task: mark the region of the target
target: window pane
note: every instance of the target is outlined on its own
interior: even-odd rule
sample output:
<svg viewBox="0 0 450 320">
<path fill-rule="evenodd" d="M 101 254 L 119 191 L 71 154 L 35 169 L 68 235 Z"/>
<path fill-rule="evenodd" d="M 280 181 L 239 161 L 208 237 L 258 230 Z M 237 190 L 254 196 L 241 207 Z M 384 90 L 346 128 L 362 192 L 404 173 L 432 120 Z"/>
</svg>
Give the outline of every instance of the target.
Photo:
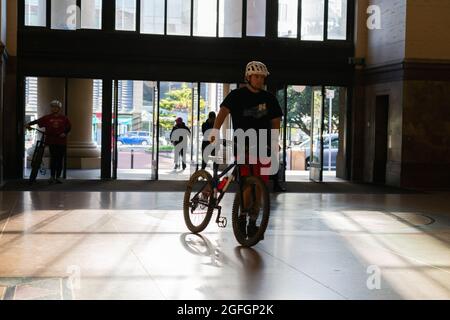
<svg viewBox="0 0 450 320">
<path fill-rule="evenodd" d="M 164 34 L 164 20 L 165 0 L 141 0 L 141 33 L 156 34 Z"/>
<path fill-rule="evenodd" d="M 323 41 L 324 27 L 324 12 L 325 8 L 324 4 L 325 0 L 302 0 L 302 9 L 301 32 L 301 40 L 308 40 Z"/>
<path fill-rule="evenodd" d="M 346 40 L 347 26 L 347 0 L 329 0 L 328 23 L 328 39 L 339 40 Z"/>
<path fill-rule="evenodd" d="M 297 38 L 297 32 L 298 22 L 297 24 L 298 16 L 298 0 L 279 0 L 278 21 L 278 36 L 280 37 Z"/>
<path fill-rule="evenodd" d="M 219 37 L 242 37 L 242 11 L 243 7 L 242 0 L 220 0 L 219 9 Z"/>
<path fill-rule="evenodd" d="M 76 30 L 77 26 L 77 13 L 76 0 L 51 0 L 51 29 L 72 30 Z"/>
<path fill-rule="evenodd" d="M 40 26 L 45 27 L 46 25 L 46 0 L 25 0 L 25 25 L 28 26 Z"/>
<path fill-rule="evenodd" d="M 102 0 L 81 0 L 81 27 L 85 29 L 101 29 L 102 9 Z"/>
<path fill-rule="evenodd" d="M 168 10 L 167 17 L 168 15 L 167 28 L 167 33 L 171 35 L 190 35 L 190 30 L 191 8 L 191 0 L 167 0 L 167 6 Z"/>
<path fill-rule="evenodd" d="M 118 84 L 118 97 L 119 95 L 118 104 L 118 108 L 119 112 L 124 113 L 129 113 L 133 111 L 133 81 L 127 80 L 123 81 L 119 81 Z"/>
<path fill-rule="evenodd" d="M 136 0 L 116 0 L 116 30 L 129 31 L 136 31 Z"/>
<path fill-rule="evenodd" d="M 266 0 L 247 0 L 247 36 L 258 36 L 265 37 L 266 11 Z"/>
<path fill-rule="evenodd" d="M 217 14 L 217 1 L 205 0 L 194 0 L 194 5 L 193 28 L 193 36 L 207 36 L 214 37 L 216 36 Z"/>
<path fill-rule="evenodd" d="M 93 101 L 94 111 L 97 112 L 101 112 L 102 102 L 102 84 L 103 86 L 102 80 L 96 79 L 95 79 L 93 83 Z"/>
</svg>

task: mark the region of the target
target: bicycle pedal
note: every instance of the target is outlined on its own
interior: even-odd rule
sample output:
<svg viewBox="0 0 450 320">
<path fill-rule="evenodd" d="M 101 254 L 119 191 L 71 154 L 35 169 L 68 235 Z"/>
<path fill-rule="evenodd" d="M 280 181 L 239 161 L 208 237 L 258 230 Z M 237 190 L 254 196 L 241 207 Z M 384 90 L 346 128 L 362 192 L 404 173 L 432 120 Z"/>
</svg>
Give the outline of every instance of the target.
<svg viewBox="0 0 450 320">
<path fill-rule="evenodd" d="M 221 228 L 226 228 L 227 224 L 227 218 L 225 217 L 221 217 L 218 222 L 218 226 Z"/>
</svg>

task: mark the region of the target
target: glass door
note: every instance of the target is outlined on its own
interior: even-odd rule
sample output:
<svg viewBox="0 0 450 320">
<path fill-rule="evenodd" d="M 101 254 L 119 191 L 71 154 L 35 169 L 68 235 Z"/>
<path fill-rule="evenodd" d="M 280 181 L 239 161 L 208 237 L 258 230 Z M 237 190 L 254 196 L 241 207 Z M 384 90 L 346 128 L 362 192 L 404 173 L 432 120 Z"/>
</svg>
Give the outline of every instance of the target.
<svg viewBox="0 0 450 320">
<path fill-rule="evenodd" d="M 158 94 L 159 98 L 158 143 L 158 180 L 172 180 L 185 181 L 189 179 L 191 170 L 192 162 L 195 158 L 193 154 L 194 147 L 192 143 L 194 128 L 193 122 L 197 114 L 197 108 L 194 104 L 195 84 L 183 82 L 161 82 L 159 84 L 160 89 Z M 186 127 L 189 131 L 187 142 L 177 135 L 176 131 L 179 126 Z M 176 139 L 177 143 L 171 141 Z"/>
<path fill-rule="evenodd" d="M 279 166 L 280 170 L 278 172 L 278 179 L 281 183 L 286 181 L 286 171 L 287 165 L 286 167 L 287 157 L 287 146 L 286 142 L 287 138 L 287 97 L 287 87 L 285 86 L 276 92 L 276 96 L 285 116 L 283 116 L 280 128 L 280 133 L 279 144 L 281 148 L 281 152 L 279 158 Z"/>
<path fill-rule="evenodd" d="M 157 83 L 152 81 L 115 80 L 114 97 L 114 114 L 113 118 L 114 124 L 114 166 L 115 178 L 125 180 L 152 180 L 156 179 L 155 166 L 156 153 L 158 140 L 155 141 L 155 109 L 157 109 Z"/>
<path fill-rule="evenodd" d="M 151 180 L 158 180 L 158 160 L 159 138 L 159 93 L 160 89 L 159 86 L 159 82 L 154 82 L 152 87 L 153 91 L 153 107 L 151 111 L 151 126 L 152 140 L 151 157 L 152 161 L 151 170 Z"/>
<path fill-rule="evenodd" d="M 112 179 L 117 179 L 118 149 L 117 143 L 118 131 L 118 95 L 119 97 L 118 90 L 118 81 L 113 79 L 113 88 L 112 93 L 113 91 L 112 115 L 111 138 L 112 138 L 111 145 L 111 149 L 112 155 L 111 159 L 112 165 Z"/>
<path fill-rule="evenodd" d="M 191 120 L 190 122 L 192 125 L 190 141 L 191 141 L 190 147 L 191 147 L 190 153 L 191 157 L 190 162 L 190 175 L 197 171 L 201 165 L 201 161 L 200 154 L 201 150 L 200 133 L 201 129 L 200 118 L 200 83 L 192 84 L 192 107 L 190 111 L 191 113 Z"/>
<path fill-rule="evenodd" d="M 313 87 L 313 91 L 311 105 L 311 115 L 312 119 L 311 124 L 311 146 L 310 155 L 311 153 L 310 162 L 310 180 L 317 182 L 322 182 L 323 178 L 323 137 L 324 115 L 324 87 Z"/>
</svg>

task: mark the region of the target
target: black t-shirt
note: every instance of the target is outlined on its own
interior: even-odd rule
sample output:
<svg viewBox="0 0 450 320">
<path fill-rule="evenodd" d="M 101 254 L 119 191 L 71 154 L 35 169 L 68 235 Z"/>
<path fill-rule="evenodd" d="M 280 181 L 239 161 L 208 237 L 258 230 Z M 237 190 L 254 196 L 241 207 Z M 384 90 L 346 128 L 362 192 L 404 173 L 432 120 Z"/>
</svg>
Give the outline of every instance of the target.
<svg viewBox="0 0 450 320">
<path fill-rule="evenodd" d="M 258 134 L 260 129 L 264 129 L 268 130 L 268 139 L 267 144 L 270 148 L 270 131 L 272 128 L 272 120 L 283 116 L 283 113 L 278 101 L 274 95 L 266 91 L 261 91 L 257 93 L 251 91 L 246 87 L 245 87 L 231 91 L 222 103 L 220 107 L 225 107 L 230 110 L 234 130 L 241 129 L 245 131 L 251 129 L 255 129 Z"/>
<path fill-rule="evenodd" d="M 278 101 L 274 95 L 266 91 L 261 91 L 255 94 L 246 87 L 245 87 L 231 91 L 222 103 L 220 107 L 227 107 L 230 111 L 234 130 L 238 129 L 242 129 L 245 131 L 249 129 L 265 129 L 270 130 L 272 127 L 271 120 L 282 117 L 283 113 Z"/>
</svg>

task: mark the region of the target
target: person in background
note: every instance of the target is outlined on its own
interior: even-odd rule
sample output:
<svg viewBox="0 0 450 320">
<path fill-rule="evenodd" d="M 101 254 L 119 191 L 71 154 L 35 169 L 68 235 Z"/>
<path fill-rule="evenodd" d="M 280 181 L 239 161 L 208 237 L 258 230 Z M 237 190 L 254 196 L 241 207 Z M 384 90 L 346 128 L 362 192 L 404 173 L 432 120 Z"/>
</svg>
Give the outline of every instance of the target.
<svg viewBox="0 0 450 320">
<path fill-rule="evenodd" d="M 215 120 L 216 120 L 216 113 L 214 112 L 210 112 L 208 118 L 202 125 L 202 132 L 205 137 L 205 134 L 208 130 L 213 129 Z M 207 165 L 206 159 L 204 157 L 204 152 L 205 148 L 211 143 L 207 140 L 202 142 L 202 169 L 205 169 Z M 213 151 L 212 155 L 214 156 L 215 154 Z"/>
<path fill-rule="evenodd" d="M 61 114 L 62 104 L 59 100 L 55 100 L 50 103 L 51 113 L 27 124 L 26 125 L 27 129 L 31 130 L 31 126 L 36 124 L 40 127 L 45 129 L 45 144 L 49 146 L 50 156 L 50 160 L 51 176 L 49 180 L 49 184 L 55 183 L 62 184 L 61 177 L 64 157 L 66 153 L 67 137 L 68 134 L 71 130 L 71 124 L 69 120 L 66 116 Z"/>
<path fill-rule="evenodd" d="M 174 141 L 175 140 L 171 138 L 176 129 L 177 130 L 187 130 L 186 135 L 191 133 L 190 130 L 183 121 L 182 117 L 178 117 L 175 122 L 176 122 L 175 126 L 173 127 L 170 135 L 170 139 L 173 143 L 175 147 L 183 141 L 183 136 L 180 136 L 178 140 Z M 182 169 L 185 170 L 186 168 L 186 154 L 185 150 L 181 149 L 177 151 L 177 148 L 175 148 L 175 154 L 174 159 L 175 165 L 174 170 L 180 169 L 179 168 L 179 160 L 181 154 L 182 164 Z"/>
</svg>

